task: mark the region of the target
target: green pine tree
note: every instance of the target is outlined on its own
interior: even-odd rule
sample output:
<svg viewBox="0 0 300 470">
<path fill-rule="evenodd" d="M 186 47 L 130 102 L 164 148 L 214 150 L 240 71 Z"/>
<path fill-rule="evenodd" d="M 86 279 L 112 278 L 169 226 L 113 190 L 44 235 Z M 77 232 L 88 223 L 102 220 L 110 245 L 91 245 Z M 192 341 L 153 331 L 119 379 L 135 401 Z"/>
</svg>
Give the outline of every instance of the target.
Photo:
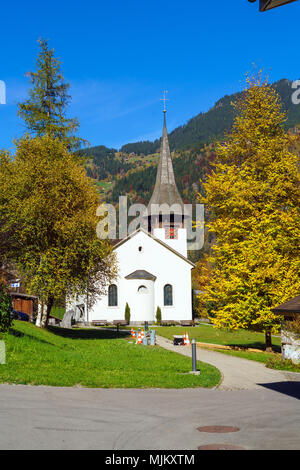
<svg viewBox="0 0 300 470">
<path fill-rule="evenodd" d="M 61 62 L 54 57 L 54 49 L 49 49 L 48 40 L 39 39 L 38 43 L 40 48 L 36 64 L 37 68 L 36 72 L 30 72 L 27 74 L 31 81 L 32 87 L 29 91 L 29 98 L 22 103 L 18 104 L 18 114 L 25 122 L 28 132 L 35 137 L 41 137 L 46 135 L 60 140 L 67 144 L 70 149 L 74 150 L 80 148 L 81 145 L 87 142 L 75 135 L 79 127 L 79 123 L 77 119 L 71 119 L 66 117 L 66 111 L 71 98 L 68 92 L 70 85 L 65 83 L 61 68 Z"/>
</svg>

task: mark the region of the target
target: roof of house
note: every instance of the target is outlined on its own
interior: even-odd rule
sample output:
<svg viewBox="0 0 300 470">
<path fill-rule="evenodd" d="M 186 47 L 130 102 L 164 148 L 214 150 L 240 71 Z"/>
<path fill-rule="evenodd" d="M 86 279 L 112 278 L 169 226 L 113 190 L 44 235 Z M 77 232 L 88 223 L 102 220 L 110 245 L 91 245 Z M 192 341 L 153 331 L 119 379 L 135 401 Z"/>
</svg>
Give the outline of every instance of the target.
<svg viewBox="0 0 300 470">
<path fill-rule="evenodd" d="M 24 298 L 32 300 L 35 300 L 39 298 L 36 296 L 31 295 L 22 293 L 14 292 L 10 292 L 10 295 L 14 297 Z"/>
<path fill-rule="evenodd" d="M 130 274 L 125 277 L 128 280 L 133 279 L 137 279 L 150 280 L 155 281 L 157 277 L 145 270 L 136 270 L 136 271 Z"/>
<path fill-rule="evenodd" d="M 182 259 L 188 263 L 193 267 L 197 266 L 196 265 L 183 255 L 178 252 L 167 244 L 142 228 L 143 227 L 139 227 L 136 231 L 124 238 L 115 245 L 113 246 L 113 250 L 114 250 L 122 245 L 139 233 L 142 232 L 154 240 Z"/>
<path fill-rule="evenodd" d="M 273 312 L 278 313 L 285 315 L 286 314 L 287 315 L 293 313 L 300 313 L 300 295 L 284 303 L 273 309 L 272 308 Z"/>
</svg>

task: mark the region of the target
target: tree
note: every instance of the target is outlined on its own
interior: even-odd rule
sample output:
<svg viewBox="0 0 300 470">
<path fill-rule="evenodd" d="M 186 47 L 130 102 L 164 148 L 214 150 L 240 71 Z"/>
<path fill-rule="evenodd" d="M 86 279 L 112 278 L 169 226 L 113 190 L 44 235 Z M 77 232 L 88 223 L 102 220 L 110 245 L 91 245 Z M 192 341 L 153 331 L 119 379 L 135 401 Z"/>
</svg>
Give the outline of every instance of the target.
<svg viewBox="0 0 300 470">
<path fill-rule="evenodd" d="M 130 318 L 131 314 L 130 312 L 130 308 L 128 304 L 129 303 L 126 303 L 125 312 L 125 319 L 128 325 L 129 323 L 130 325 Z"/>
<path fill-rule="evenodd" d="M 162 320 L 162 314 L 161 309 L 158 305 L 156 313 L 156 321 L 158 325 L 160 325 Z"/>
<path fill-rule="evenodd" d="M 300 238 L 299 215 L 299 174 L 297 166 L 297 156 L 293 153 L 291 137 L 285 134 L 283 127 L 285 118 L 278 95 L 263 77 L 261 71 L 255 75 L 247 78 L 248 87 L 235 106 L 238 112 L 233 129 L 226 142 L 218 145 L 216 167 L 205 183 L 206 197 L 200 197 L 210 212 L 209 230 L 216 234 L 217 240 L 213 247 L 210 259 L 213 271 L 206 288 L 206 299 L 212 307 L 213 323 L 218 327 L 226 327 L 231 329 L 250 328 L 266 332 L 266 347 L 271 348 L 271 331 L 277 332 L 280 324 L 280 317 L 272 312 L 272 308 L 299 293 L 300 287 L 300 265 L 299 256 Z"/>
<path fill-rule="evenodd" d="M 54 57 L 54 50 L 49 48 L 48 41 L 40 38 L 38 41 L 40 49 L 37 60 L 37 68 L 36 72 L 29 72 L 28 75 L 32 84 L 32 88 L 29 92 L 29 97 L 25 102 L 18 104 L 18 115 L 24 120 L 29 133 L 33 136 L 41 137 L 46 135 L 54 138 L 58 138 L 67 144 L 70 149 L 75 149 L 80 147 L 85 141 L 75 136 L 80 124 L 77 119 L 70 119 L 66 117 L 66 110 L 71 98 L 68 92 L 70 85 L 65 83 L 63 75 L 61 71 L 61 62 Z"/>
<path fill-rule="evenodd" d="M 6 332 L 10 327 L 12 323 L 12 302 L 6 285 L 3 279 L 3 278 L 0 277 L 0 332 Z"/>
<path fill-rule="evenodd" d="M 108 241 L 99 240 L 96 235 L 97 218 L 96 211 L 99 204 L 97 192 L 93 183 L 87 176 L 77 157 L 69 153 L 67 145 L 49 136 L 31 139 L 27 136 L 17 142 L 17 148 L 15 157 L 0 167 L 6 177 L 5 196 L 8 203 L 5 207 L 6 230 L 14 230 L 14 246 L 13 258 L 20 272 L 24 277 L 28 291 L 38 296 L 42 305 L 41 326 L 46 327 L 53 302 L 63 296 L 88 295 L 89 306 L 105 291 L 105 285 L 115 277 L 114 261 Z"/>
<path fill-rule="evenodd" d="M 9 263 L 14 244 L 13 237 L 14 231 L 14 227 L 10 225 L 8 228 L 7 224 L 7 210 L 10 202 L 7 187 L 9 183 L 10 179 L 10 158 L 9 153 L 4 151 L 0 151 L 0 268 L 8 263 Z"/>
</svg>

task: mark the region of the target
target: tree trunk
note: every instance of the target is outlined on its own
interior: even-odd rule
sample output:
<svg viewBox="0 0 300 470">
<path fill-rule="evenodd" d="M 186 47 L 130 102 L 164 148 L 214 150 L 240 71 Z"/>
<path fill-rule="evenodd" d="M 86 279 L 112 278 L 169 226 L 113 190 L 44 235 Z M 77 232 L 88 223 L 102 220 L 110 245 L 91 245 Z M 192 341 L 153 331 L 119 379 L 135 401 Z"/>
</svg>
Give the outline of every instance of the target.
<svg viewBox="0 0 300 470">
<path fill-rule="evenodd" d="M 43 313 L 43 315 L 41 321 L 41 328 L 47 328 L 48 324 L 49 318 L 54 301 L 53 297 L 49 297 L 47 304 L 46 312 L 45 310 Z"/>
<path fill-rule="evenodd" d="M 38 309 L 38 313 L 36 321 L 36 323 L 35 323 L 37 327 L 41 327 L 41 321 L 43 316 L 44 310 L 44 304 L 42 301 L 40 304 L 39 302 Z"/>
<path fill-rule="evenodd" d="M 272 346 L 272 342 L 271 331 L 269 330 L 268 329 L 265 333 L 266 349 L 267 352 L 273 352 Z"/>
</svg>

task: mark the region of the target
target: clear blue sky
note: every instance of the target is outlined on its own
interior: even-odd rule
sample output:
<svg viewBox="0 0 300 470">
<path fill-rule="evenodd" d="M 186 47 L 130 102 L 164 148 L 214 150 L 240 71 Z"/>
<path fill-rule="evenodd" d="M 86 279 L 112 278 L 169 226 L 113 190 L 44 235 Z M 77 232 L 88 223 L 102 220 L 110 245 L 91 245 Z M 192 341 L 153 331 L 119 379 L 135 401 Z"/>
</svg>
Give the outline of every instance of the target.
<svg viewBox="0 0 300 470">
<path fill-rule="evenodd" d="M 0 148 L 11 148 L 13 138 L 21 136 L 24 130 L 22 122 L 16 115 L 16 103 L 26 97 L 28 81 L 24 73 L 35 69 L 35 62 L 38 49 L 37 42 L 38 37 L 47 38 L 61 60 L 66 80 L 71 84 L 72 103 L 70 110 L 71 117 L 78 117 L 81 124 L 80 135 L 90 141 L 92 145 L 103 145 L 118 147 L 125 143 L 159 137 L 162 129 L 162 91 L 165 87 L 169 91 L 168 116 L 168 131 L 172 130 L 200 112 L 208 110 L 222 96 L 239 90 L 244 86 L 244 74 L 251 69 L 254 62 L 269 72 L 271 82 L 283 78 L 296 79 L 300 77 L 299 41 L 300 1 L 265 13 L 258 13 L 258 2 L 250 3 L 246 0 L 150 0 L 115 0 L 111 2 L 100 0 L 54 0 L 47 2 L 33 0 L 1 2 L 1 26 L 0 30 L 1 46 L 0 80 L 5 80 L 7 87 L 7 105 L 0 105 Z"/>
</svg>

